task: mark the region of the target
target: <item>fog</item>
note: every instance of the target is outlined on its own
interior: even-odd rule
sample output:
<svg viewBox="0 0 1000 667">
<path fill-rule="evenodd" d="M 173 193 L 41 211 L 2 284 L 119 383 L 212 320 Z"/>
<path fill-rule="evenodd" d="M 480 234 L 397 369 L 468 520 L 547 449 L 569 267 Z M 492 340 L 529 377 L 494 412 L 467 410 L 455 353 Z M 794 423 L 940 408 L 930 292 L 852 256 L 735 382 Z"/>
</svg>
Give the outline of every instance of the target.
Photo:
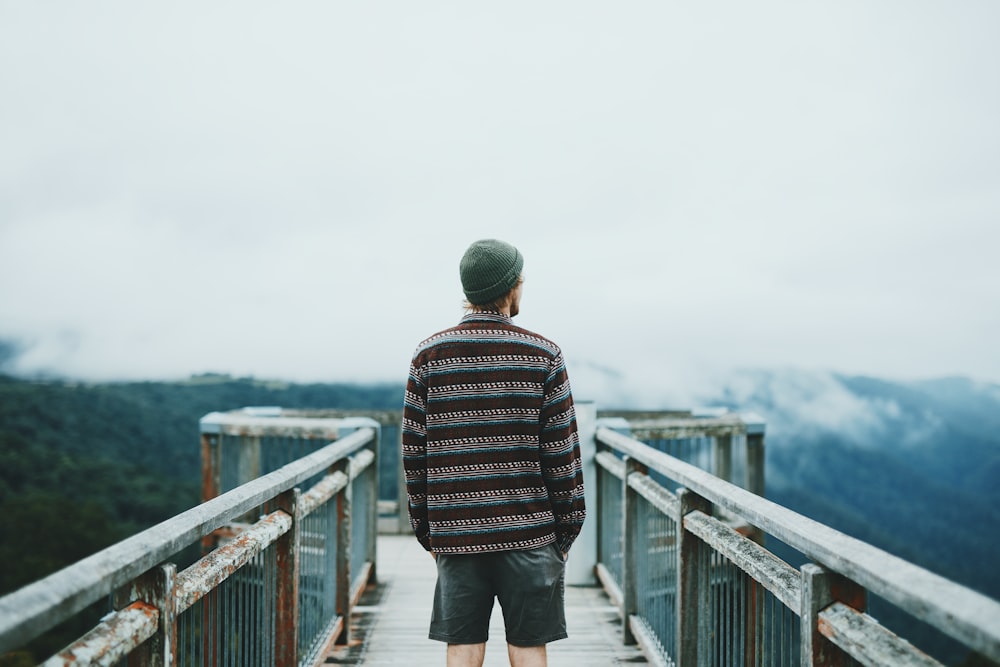
<svg viewBox="0 0 1000 667">
<path fill-rule="evenodd" d="M 566 353 L 578 394 L 674 402 L 706 391 L 737 368 L 796 368 L 906 378 L 958 375 L 1000 382 L 1000 270 L 994 256 L 1000 244 L 1000 40 L 1000 6 L 990 2 L 897 3 L 663 5 L 659 3 L 298 3 L 292 7 L 255 2 L 146 6 L 123 2 L 0 2 L 0 337 L 16 346 L 4 372 L 95 379 L 177 378 L 204 371 L 308 381 L 401 381 L 416 343 L 462 317 L 458 260 L 477 238 L 502 237 L 525 254 L 525 291 L 519 323 L 557 341 Z"/>
</svg>

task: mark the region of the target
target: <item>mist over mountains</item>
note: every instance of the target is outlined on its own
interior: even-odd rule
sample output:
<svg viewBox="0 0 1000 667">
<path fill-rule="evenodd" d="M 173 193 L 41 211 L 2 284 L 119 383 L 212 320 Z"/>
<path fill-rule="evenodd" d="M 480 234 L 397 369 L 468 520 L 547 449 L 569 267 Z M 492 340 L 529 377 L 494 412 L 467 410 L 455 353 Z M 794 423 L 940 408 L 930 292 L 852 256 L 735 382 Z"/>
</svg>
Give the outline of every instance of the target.
<svg viewBox="0 0 1000 667">
<path fill-rule="evenodd" d="M 739 410 L 754 410 L 767 419 L 767 494 L 774 500 L 999 598 L 1000 581 L 987 564 L 993 561 L 1000 537 L 1000 387 L 959 378 L 903 383 L 864 377 L 850 377 L 815 373 L 758 371 L 735 377 L 718 395 L 718 403 Z"/>
<path fill-rule="evenodd" d="M 758 413 L 766 422 L 766 490 L 770 499 L 1000 600 L 1000 573 L 994 568 L 1000 532 L 1000 386 L 954 377 L 912 383 L 800 370 L 755 370 L 733 373 L 712 387 L 688 394 L 689 405 L 663 404 L 660 408 L 720 407 Z M 2 593 L 195 504 L 199 476 L 197 421 L 207 412 L 251 405 L 281 405 L 288 408 L 399 409 L 402 385 L 302 384 L 208 375 L 181 382 L 87 383 L 0 376 L 0 514 L 12 518 L 0 532 L 0 556 L 12 565 L 2 576 Z M 611 386 L 594 393 L 598 408 L 629 408 Z M 37 556 L 31 559 L 18 558 L 23 540 L 32 540 Z M 609 369 L 597 369 L 615 382 L 623 381 Z M 0 358 L 14 352 L 0 345 Z"/>
<path fill-rule="evenodd" d="M 734 410 L 753 410 L 766 418 L 769 447 L 768 486 L 773 489 L 801 486 L 803 477 L 811 479 L 822 449 L 833 447 L 849 452 L 861 462 L 885 458 L 886 474 L 900 467 L 927 477 L 929 481 L 960 493 L 997 495 L 1000 478 L 1000 387 L 960 378 L 947 378 L 927 381 L 902 383 L 867 377 L 853 377 L 822 373 L 753 371 L 734 376 L 716 395 L 704 398 L 708 404 L 725 406 Z M 873 474 L 858 468 L 854 475 Z M 885 476 L 884 481 L 890 485 L 893 478 Z"/>
</svg>

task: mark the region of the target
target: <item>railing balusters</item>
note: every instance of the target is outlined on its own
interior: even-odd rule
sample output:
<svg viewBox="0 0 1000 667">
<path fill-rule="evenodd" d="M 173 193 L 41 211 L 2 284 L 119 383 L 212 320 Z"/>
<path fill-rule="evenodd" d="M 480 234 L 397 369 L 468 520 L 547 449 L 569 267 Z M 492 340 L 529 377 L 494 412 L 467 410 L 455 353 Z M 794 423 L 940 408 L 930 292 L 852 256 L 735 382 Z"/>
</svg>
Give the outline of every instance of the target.
<svg viewBox="0 0 1000 667">
<path fill-rule="evenodd" d="M 596 430 L 597 452 L 599 542 L 597 572 L 610 596 L 619 600 L 625 641 L 636 640 L 663 664 L 728 666 L 773 665 L 902 665 L 926 667 L 939 664 L 865 614 L 867 587 L 883 598 L 995 660 L 1000 660 L 1000 603 L 933 574 L 764 499 L 764 434 L 760 419 L 742 426 L 731 418 L 707 419 L 703 437 L 697 437 L 698 419 L 683 418 L 661 429 L 662 423 L 644 416 L 630 429 L 651 441 L 649 446 L 624 434 L 619 420 Z M 654 519 L 646 513 L 659 511 L 668 517 L 678 505 L 677 537 L 676 638 L 659 629 L 661 605 L 644 595 L 636 607 L 635 590 L 666 596 L 658 587 Z M 828 568 L 812 565 L 796 571 L 764 548 L 765 531 Z M 609 525 L 623 529 L 621 591 L 617 590 L 614 563 L 617 552 L 608 546 Z M 609 480 L 626 477 L 620 494 L 610 493 Z M 740 448 L 739 467 L 733 459 L 733 446 Z M 648 476 L 639 472 L 639 462 L 649 470 Z M 743 488 L 725 480 L 738 477 Z M 711 517 L 710 500 L 717 516 Z"/>
<path fill-rule="evenodd" d="M 6 652 L 112 591 L 116 611 L 47 664 L 197 665 L 203 667 L 280 665 L 298 667 L 305 657 L 300 648 L 300 625 L 313 633 L 302 640 L 313 651 L 312 662 L 327 645 L 324 633 L 349 632 L 353 592 L 373 579 L 377 523 L 376 466 L 377 424 L 370 419 L 318 420 L 345 429 L 331 445 L 314 438 L 306 418 L 282 425 L 282 418 L 248 420 L 239 414 L 214 421 L 201 438 L 203 491 L 214 494 L 238 473 L 271 471 L 59 572 L 0 599 L 0 652 Z M 320 585 L 318 596 L 339 604 L 311 609 L 307 619 L 300 603 L 300 585 Z M 180 574 L 168 560 L 188 545 L 202 546 L 203 558 Z M 351 582 L 350 530 L 352 518 L 359 539 L 354 570 L 368 574 L 366 581 Z M 304 545 L 303 523 L 310 512 L 315 512 L 321 532 Z M 338 469 L 303 495 L 295 486 L 333 468 Z M 341 518 L 330 535 L 324 528 L 326 507 Z M 360 516 L 350 517 L 351 493 L 357 494 Z M 237 464 L 230 475 L 223 475 L 221 464 L 228 457 Z M 303 584 L 303 560 L 321 559 L 309 565 L 309 582 Z M 252 521 L 269 507 L 275 511 L 251 525 L 229 522 Z M 227 447 L 226 440 L 244 440 L 244 448 Z M 288 462 L 287 455 L 311 451 L 303 458 Z M 270 427 L 282 432 L 273 437 L 265 435 Z M 276 458 L 270 449 L 283 448 Z M 324 571 L 340 574 L 328 579 Z"/>
</svg>

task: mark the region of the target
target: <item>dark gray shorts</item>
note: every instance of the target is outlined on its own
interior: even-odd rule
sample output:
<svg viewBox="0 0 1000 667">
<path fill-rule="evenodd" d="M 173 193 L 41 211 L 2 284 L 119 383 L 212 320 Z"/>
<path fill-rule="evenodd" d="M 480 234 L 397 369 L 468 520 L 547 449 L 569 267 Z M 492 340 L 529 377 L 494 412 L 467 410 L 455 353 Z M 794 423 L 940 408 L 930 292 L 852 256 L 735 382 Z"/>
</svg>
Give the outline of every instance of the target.
<svg viewBox="0 0 1000 667">
<path fill-rule="evenodd" d="M 536 549 L 479 554 L 441 554 L 436 558 L 437 575 L 429 638 L 453 644 L 474 644 L 487 642 L 490 618 L 495 596 L 499 601 L 504 616 L 507 643 L 521 647 L 539 646 L 567 637 L 564 604 L 564 584 L 565 564 L 556 544 Z"/>
</svg>

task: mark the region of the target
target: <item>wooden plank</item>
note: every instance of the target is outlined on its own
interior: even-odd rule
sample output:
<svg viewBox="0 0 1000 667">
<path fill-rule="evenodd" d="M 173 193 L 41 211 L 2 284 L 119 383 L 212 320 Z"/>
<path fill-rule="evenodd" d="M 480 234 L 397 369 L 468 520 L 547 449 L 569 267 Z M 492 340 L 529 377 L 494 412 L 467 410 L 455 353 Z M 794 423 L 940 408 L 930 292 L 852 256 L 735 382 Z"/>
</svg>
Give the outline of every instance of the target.
<svg viewBox="0 0 1000 667">
<path fill-rule="evenodd" d="M 679 439 L 741 435 L 747 433 L 747 427 L 739 415 L 734 414 L 711 418 L 700 417 L 681 418 L 628 419 L 628 424 L 636 438 L 643 439 Z"/>
<path fill-rule="evenodd" d="M 676 613 L 677 631 L 677 663 L 683 665 L 707 664 L 707 643 L 709 635 L 713 630 L 710 620 L 710 602 L 711 586 L 707 559 L 700 558 L 703 547 L 696 535 L 686 529 L 683 521 L 678 521 L 677 526 L 678 560 L 678 593 Z M 689 489 L 683 488 L 678 493 L 678 512 L 682 517 L 698 511 L 710 511 L 708 502 Z"/>
<path fill-rule="evenodd" d="M 259 414 L 244 410 L 221 413 L 217 412 L 210 413 L 200 419 L 199 424 L 201 433 L 222 434 L 232 436 L 250 436 L 257 437 L 266 436 L 323 439 L 336 440 L 344 421 L 339 418 L 321 418 L 309 416 L 279 416 L 291 412 L 283 410 L 277 415 Z"/>
<path fill-rule="evenodd" d="M 335 499 L 336 507 L 336 526 L 335 580 L 336 584 L 335 599 L 335 607 L 337 615 L 345 618 L 349 618 L 351 611 L 351 526 L 352 483 L 350 482 L 337 495 Z M 342 644 L 349 642 L 351 628 L 348 622 L 336 641 Z M 340 461 L 336 464 L 340 471 L 350 477 L 351 462 L 345 459 Z"/>
<path fill-rule="evenodd" d="M 595 462 L 604 469 L 619 479 L 623 479 L 625 475 L 625 467 L 623 462 L 613 455 L 607 452 L 598 452 L 595 456 Z"/>
<path fill-rule="evenodd" d="M 862 664 L 871 667 L 890 665 L 897 667 L 943 667 L 941 663 L 930 657 L 880 624 L 875 619 L 838 601 L 819 613 L 819 632 Z"/>
<path fill-rule="evenodd" d="M 376 454 L 370 449 L 364 449 L 354 454 L 350 459 L 350 476 L 351 480 L 355 479 L 364 471 L 376 461 Z"/>
<path fill-rule="evenodd" d="M 301 496 L 299 511 L 300 518 L 307 516 L 331 499 L 366 470 L 373 465 L 376 460 L 376 456 L 371 449 L 363 449 L 349 459 L 349 475 L 342 469 L 327 475 Z M 377 525 L 378 508 L 377 499 L 374 508 L 374 516 L 376 520 L 371 525 Z M 377 493 L 376 484 L 369 485 L 371 493 Z"/>
<path fill-rule="evenodd" d="M 679 505 L 676 495 L 664 488 L 645 473 L 634 473 L 629 476 L 628 485 L 658 510 L 675 522 L 679 520 Z"/>
<path fill-rule="evenodd" d="M 350 478 L 339 470 L 326 476 L 300 497 L 299 515 L 303 518 L 313 512 L 327 502 L 348 485 Z"/>
<path fill-rule="evenodd" d="M 638 644 L 642 650 L 649 663 L 658 667 L 670 667 L 672 663 L 668 662 L 661 653 L 655 647 L 659 645 L 655 635 L 650 629 L 648 625 L 639 616 L 633 615 L 628 619 L 632 634 L 636 639 Z"/>
<path fill-rule="evenodd" d="M 623 556 L 622 561 L 622 625 L 623 641 L 627 644 L 636 644 L 636 639 L 632 633 L 628 619 L 637 612 L 639 580 L 638 582 L 637 549 L 646 547 L 638 543 L 637 535 L 639 528 L 639 510 L 638 495 L 628 482 L 633 475 L 645 473 L 645 465 L 626 456 L 625 462 L 625 478 L 626 482 L 623 486 L 622 511 Z"/>
<path fill-rule="evenodd" d="M 597 435 L 599 442 L 636 459 L 772 535 L 828 569 L 840 573 L 885 599 L 995 661 L 1000 661 L 1000 602 L 804 516 L 737 486 L 721 480 L 709 473 L 607 428 L 598 428 Z"/>
<path fill-rule="evenodd" d="M 618 609 L 620 616 L 623 603 L 623 597 L 621 589 L 616 582 L 614 577 L 604 563 L 598 563 L 595 568 L 595 573 L 599 582 L 612 605 Z"/>
<path fill-rule="evenodd" d="M 379 535 L 378 540 L 379 585 L 372 588 L 355 610 L 356 624 L 367 628 L 356 633 L 354 646 L 337 646 L 329 656 L 339 665 L 363 665 L 370 667 L 405 664 L 409 667 L 438 667 L 445 662 L 446 645 L 427 638 L 436 572 L 434 561 L 411 535 Z M 618 664 L 640 665 L 648 664 L 639 646 L 623 646 L 618 612 L 598 586 L 566 586 L 566 604 L 569 638 L 550 643 L 547 648 L 549 667 L 605 667 Z M 492 613 L 484 667 L 505 667 L 509 665 L 500 608 L 496 606 Z"/>
<path fill-rule="evenodd" d="M 127 607 L 110 615 L 101 623 L 77 641 L 43 663 L 41 667 L 65 667 L 91 665 L 115 665 L 131 651 L 156 633 L 159 621 L 159 613 L 156 608 L 143 602 L 135 602 Z"/>
</svg>

